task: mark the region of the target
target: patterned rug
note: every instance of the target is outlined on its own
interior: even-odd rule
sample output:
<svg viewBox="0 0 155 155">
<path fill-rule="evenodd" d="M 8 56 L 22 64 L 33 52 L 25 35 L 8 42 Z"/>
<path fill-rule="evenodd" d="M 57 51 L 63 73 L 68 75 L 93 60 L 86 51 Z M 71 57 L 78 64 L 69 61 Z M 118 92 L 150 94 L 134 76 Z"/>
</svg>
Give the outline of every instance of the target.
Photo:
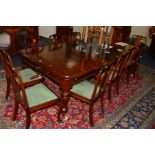
<svg viewBox="0 0 155 155">
<path fill-rule="evenodd" d="M 116 93 L 113 86 L 112 93 L 112 103 L 109 103 L 107 96 L 107 92 L 105 93 L 104 98 L 104 114 L 101 113 L 100 106 L 100 101 L 97 101 L 94 106 L 94 114 L 93 116 L 95 124 L 95 129 L 100 129 L 105 128 L 109 129 L 112 128 L 116 129 L 117 128 L 151 128 L 151 126 L 155 121 L 155 70 L 149 68 L 141 65 L 136 75 L 135 79 L 131 78 L 128 88 L 125 81 L 125 76 L 122 76 L 120 87 L 119 97 Z M 32 120 L 30 128 L 33 129 L 71 129 L 69 128 L 76 129 L 87 129 L 91 128 L 89 124 L 89 119 L 88 112 L 89 106 L 86 104 L 78 100 L 71 97 L 68 105 L 69 109 L 66 115 L 63 119 L 62 123 L 58 123 L 57 120 L 58 107 L 56 106 L 50 107 L 46 109 L 31 114 L 31 120 Z M 8 100 L 5 100 L 6 82 L 4 74 L 4 71 L 1 70 L 0 75 L 0 128 L 7 129 L 15 128 L 20 129 L 24 128 L 25 124 L 25 112 L 20 106 L 16 120 L 17 121 L 12 121 L 11 118 L 13 113 L 14 107 L 14 96 L 12 90 Z M 46 79 L 46 81 L 51 90 L 53 90 L 59 96 L 61 92 L 58 86 L 50 80 Z"/>
</svg>

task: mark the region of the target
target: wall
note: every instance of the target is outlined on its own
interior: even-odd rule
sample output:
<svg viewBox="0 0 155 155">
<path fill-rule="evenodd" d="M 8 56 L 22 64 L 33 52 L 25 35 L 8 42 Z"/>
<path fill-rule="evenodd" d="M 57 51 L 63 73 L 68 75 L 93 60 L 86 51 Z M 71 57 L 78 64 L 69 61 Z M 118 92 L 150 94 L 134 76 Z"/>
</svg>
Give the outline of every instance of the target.
<svg viewBox="0 0 155 155">
<path fill-rule="evenodd" d="M 39 26 L 39 35 L 46 36 L 44 37 L 49 37 L 49 35 L 56 33 L 56 26 Z M 82 34 L 83 27 L 81 26 L 73 26 L 73 32 L 81 32 Z"/>
<path fill-rule="evenodd" d="M 151 27 L 147 26 L 132 26 L 131 31 L 131 32 L 130 36 L 135 35 L 141 35 L 145 37 L 147 37 L 147 43 L 146 43 L 149 47 L 151 40 L 148 36 L 149 32 L 149 28 Z"/>
<path fill-rule="evenodd" d="M 147 43 L 148 47 L 150 45 L 151 39 L 148 38 L 149 26 L 132 26 L 131 31 L 131 35 L 129 36 L 134 35 L 141 35 L 147 37 L 148 41 L 147 39 Z M 39 35 L 46 36 L 44 37 L 49 37 L 49 35 L 56 33 L 56 26 L 39 26 Z M 82 26 L 73 26 L 73 31 L 80 32 L 82 33 L 82 29 L 83 30 Z"/>
<path fill-rule="evenodd" d="M 51 35 L 55 33 L 56 33 L 56 26 L 39 26 L 39 35 L 47 37 L 49 37 L 49 35 Z"/>
<path fill-rule="evenodd" d="M 82 35 L 83 27 L 81 26 L 73 26 L 73 32 L 80 32 Z"/>
<path fill-rule="evenodd" d="M 135 34 L 138 35 L 147 36 L 148 34 L 149 27 L 147 26 L 132 26 L 131 31 L 131 35 Z"/>
</svg>

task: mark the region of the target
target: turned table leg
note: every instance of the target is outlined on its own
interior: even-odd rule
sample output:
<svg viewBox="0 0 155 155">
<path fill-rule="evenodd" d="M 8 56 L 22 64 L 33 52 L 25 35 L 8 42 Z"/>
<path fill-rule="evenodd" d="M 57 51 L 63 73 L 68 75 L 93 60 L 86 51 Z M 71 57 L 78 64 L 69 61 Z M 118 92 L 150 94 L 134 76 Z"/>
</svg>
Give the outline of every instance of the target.
<svg viewBox="0 0 155 155">
<path fill-rule="evenodd" d="M 73 81 L 71 80 L 64 80 L 60 83 L 60 87 L 62 91 L 61 98 L 59 104 L 58 120 L 60 122 L 61 122 L 60 117 L 62 113 L 63 118 L 64 117 L 68 110 L 68 104 L 70 97 L 70 91 L 72 87 L 73 83 Z"/>
</svg>

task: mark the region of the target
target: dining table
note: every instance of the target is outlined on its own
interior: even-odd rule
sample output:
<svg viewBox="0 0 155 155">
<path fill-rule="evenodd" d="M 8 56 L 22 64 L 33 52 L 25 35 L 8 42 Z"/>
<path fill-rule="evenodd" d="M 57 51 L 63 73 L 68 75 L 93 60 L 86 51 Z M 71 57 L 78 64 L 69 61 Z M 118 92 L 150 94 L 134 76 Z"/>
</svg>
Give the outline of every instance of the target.
<svg viewBox="0 0 155 155">
<path fill-rule="evenodd" d="M 61 113 L 64 116 L 68 110 L 68 104 L 70 97 L 70 89 L 71 91 L 73 85 L 83 80 L 85 80 L 94 77 L 104 65 L 107 65 L 112 63 L 116 60 L 116 56 L 121 52 L 118 51 L 114 48 L 110 48 L 107 52 L 97 45 L 87 44 L 80 45 L 75 47 L 73 47 L 68 43 L 63 43 L 62 46 L 55 48 L 48 45 L 47 45 L 43 47 L 32 50 L 32 48 L 24 49 L 23 49 L 19 51 L 22 61 L 22 63 L 28 66 L 37 69 L 43 75 L 47 77 L 51 80 L 52 80 L 58 84 L 61 90 L 59 108 L 59 115 L 58 119 L 60 122 L 60 117 Z"/>
</svg>

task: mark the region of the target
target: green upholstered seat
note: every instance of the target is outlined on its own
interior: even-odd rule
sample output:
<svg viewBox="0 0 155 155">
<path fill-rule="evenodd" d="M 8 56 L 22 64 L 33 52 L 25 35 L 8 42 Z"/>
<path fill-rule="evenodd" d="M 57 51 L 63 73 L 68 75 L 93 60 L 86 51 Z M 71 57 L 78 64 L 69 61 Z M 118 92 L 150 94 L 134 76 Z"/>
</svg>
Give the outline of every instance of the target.
<svg viewBox="0 0 155 155">
<path fill-rule="evenodd" d="M 47 102 L 51 100 L 57 99 L 57 96 L 48 89 L 43 83 L 38 83 L 40 84 L 37 84 L 33 86 L 29 87 L 25 89 L 28 102 L 29 106 L 30 107 L 31 107 Z"/>
<path fill-rule="evenodd" d="M 89 99 L 91 99 L 95 86 L 95 84 L 89 81 L 85 80 L 86 81 L 83 81 L 73 86 L 74 87 L 70 90 L 73 92 L 81 96 L 83 96 Z M 98 91 L 100 89 L 97 89 L 97 93 Z"/>
<path fill-rule="evenodd" d="M 31 69 L 29 68 L 25 68 L 27 69 L 23 69 L 20 71 L 19 72 L 21 76 L 24 83 L 32 81 L 37 79 L 41 79 L 42 78 L 39 74 L 37 78 L 31 79 L 31 77 L 37 75 L 37 73 Z"/>
</svg>

